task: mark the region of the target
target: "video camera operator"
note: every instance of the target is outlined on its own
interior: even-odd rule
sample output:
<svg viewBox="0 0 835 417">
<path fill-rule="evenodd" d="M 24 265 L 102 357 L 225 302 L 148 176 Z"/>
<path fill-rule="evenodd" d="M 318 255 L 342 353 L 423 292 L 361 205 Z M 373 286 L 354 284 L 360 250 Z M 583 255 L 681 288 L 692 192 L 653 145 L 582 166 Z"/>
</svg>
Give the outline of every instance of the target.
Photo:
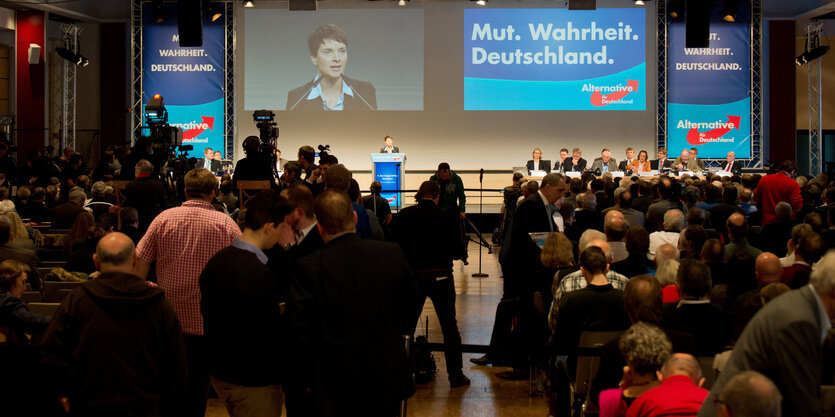
<svg viewBox="0 0 835 417">
<path fill-rule="evenodd" d="M 238 193 L 237 181 L 259 181 L 266 180 L 270 181 L 272 187 L 276 186 L 274 179 L 271 161 L 261 153 L 261 139 L 257 136 L 249 136 L 243 142 L 243 147 L 246 157 L 237 162 L 233 176 L 233 192 Z"/>
</svg>

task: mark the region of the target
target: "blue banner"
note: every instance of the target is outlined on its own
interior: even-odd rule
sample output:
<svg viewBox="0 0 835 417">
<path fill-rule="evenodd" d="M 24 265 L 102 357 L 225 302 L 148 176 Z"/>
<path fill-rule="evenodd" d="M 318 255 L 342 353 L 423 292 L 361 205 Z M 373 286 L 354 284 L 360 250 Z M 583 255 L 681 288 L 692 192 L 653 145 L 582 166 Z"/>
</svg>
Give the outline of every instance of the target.
<svg viewBox="0 0 835 417">
<path fill-rule="evenodd" d="M 375 162 L 375 180 L 381 182 L 383 192 L 381 193 L 381 197 L 385 198 L 389 203 L 390 206 L 400 206 L 399 195 L 399 193 L 388 193 L 384 191 L 399 190 L 401 185 L 401 177 L 400 162 Z"/>
<path fill-rule="evenodd" d="M 750 21 L 750 11 L 744 7 L 740 8 L 734 23 L 722 21 L 716 6 L 711 15 L 709 48 L 686 48 L 685 24 L 683 20 L 669 22 L 668 73 L 667 141 L 669 156 L 676 157 L 682 149 L 698 148 L 700 158 L 711 158 L 724 159 L 729 151 L 734 151 L 737 159 L 751 158 L 751 122 Z"/>
<path fill-rule="evenodd" d="M 465 110 L 646 110 L 645 27 L 645 10 L 641 8 L 626 9 L 600 9 L 593 11 L 571 11 L 562 9 L 465 9 Z"/>
<path fill-rule="evenodd" d="M 194 149 L 188 155 L 203 158 L 203 150 L 208 147 L 221 152 L 226 159 L 225 139 L 224 60 L 224 28 L 222 19 L 214 22 L 204 18 L 203 25 L 203 47 L 180 47 L 176 15 L 169 15 L 164 23 L 154 23 L 151 5 L 146 3 L 143 10 L 143 106 L 155 94 L 161 94 L 169 114 L 168 123 L 183 129 L 183 145 L 193 145 Z M 176 10 L 175 4 L 168 4 L 169 10 Z"/>
</svg>

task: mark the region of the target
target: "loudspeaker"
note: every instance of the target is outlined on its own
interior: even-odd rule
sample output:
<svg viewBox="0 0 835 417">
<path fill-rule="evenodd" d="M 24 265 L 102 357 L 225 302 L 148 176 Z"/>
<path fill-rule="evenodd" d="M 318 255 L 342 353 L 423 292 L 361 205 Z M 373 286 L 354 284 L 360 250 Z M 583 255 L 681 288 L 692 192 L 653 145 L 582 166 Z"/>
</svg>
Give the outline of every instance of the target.
<svg viewBox="0 0 835 417">
<path fill-rule="evenodd" d="M 686 40 L 686 48 L 705 48 L 709 47 L 710 26 L 710 5 L 713 3 L 702 0 L 686 0 L 685 18 Z"/>
<path fill-rule="evenodd" d="M 28 51 L 28 64 L 38 64 L 40 61 L 40 56 L 41 48 L 38 44 L 30 43 Z"/>
<path fill-rule="evenodd" d="M 289 0 L 289 10 L 294 11 L 313 11 L 317 10 L 317 0 Z"/>
<path fill-rule="evenodd" d="M 177 0 L 177 20 L 179 36 L 179 45 L 182 47 L 201 47 L 203 42 L 202 33 L 202 13 L 201 0 Z"/>
<path fill-rule="evenodd" d="M 596 10 L 596 0 L 568 0 L 568 10 Z"/>
</svg>

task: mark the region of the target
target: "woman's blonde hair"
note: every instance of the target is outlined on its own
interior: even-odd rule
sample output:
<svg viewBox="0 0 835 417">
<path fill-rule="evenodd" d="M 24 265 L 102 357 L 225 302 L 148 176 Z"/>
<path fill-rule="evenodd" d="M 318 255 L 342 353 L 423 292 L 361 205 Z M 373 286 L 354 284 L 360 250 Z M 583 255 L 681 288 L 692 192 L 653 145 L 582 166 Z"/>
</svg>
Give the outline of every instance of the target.
<svg viewBox="0 0 835 417">
<path fill-rule="evenodd" d="M 562 233 L 551 233 L 546 240 L 540 255 L 540 260 L 543 266 L 547 268 L 554 268 L 572 265 L 573 261 L 573 252 L 572 244 L 568 238 Z"/>
</svg>

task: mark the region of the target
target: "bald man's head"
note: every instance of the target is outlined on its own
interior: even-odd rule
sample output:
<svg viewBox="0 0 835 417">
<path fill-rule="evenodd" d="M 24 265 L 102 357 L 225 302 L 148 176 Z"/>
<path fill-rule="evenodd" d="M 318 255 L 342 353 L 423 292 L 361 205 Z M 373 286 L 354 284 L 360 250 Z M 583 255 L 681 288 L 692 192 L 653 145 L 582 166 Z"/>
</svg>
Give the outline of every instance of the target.
<svg viewBox="0 0 835 417">
<path fill-rule="evenodd" d="M 746 219 L 743 214 L 736 212 L 729 216 L 727 221 L 727 225 L 728 233 L 732 241 L 735 241 L 744 239 L 747 237 L 748 229 L 748 224 Z"/>
<path fill-rule="evenodd" d="M 700 365 L 697 359 L 690 354 L 682 353 L 675 353 L 665 362 L 661 370 L 664 379 L 677 375 L 684 375 L 690 378 L 694 384 L 699 385 L 704 382 Z"/>
<path fill-rule="evenodd" d="M 738 417 L 780 417 L 782 396 L 775 384 L 766 376 L 755 371 L 748 370 L 737 374 L 726 383 L 719 395 L 719 415 Z"/>
<path fill-rule="evenodd" d="M 772 253 L 768 252 L 762 252 L 756 259 L 756 265 L 755 263 L 757 280 L 759 285 L 770 283 L 780 282 L 781 280 L 782 269 L 778 257 Z"/>
<path fill-rule="evenodd" d="M 680 260 L 680 253 L 676 247 L 671 244 L 667 243 L 659 246 L 656 250 L 655 257 L 655 261 L 656 265 L 659 265 L 666 260 Z"/>
<path fill-rule="evenodd" d="M 611 263 L 613 260 L 613 256 L 612 252 L 611 247 L 605 240 L 597 239 L 589 242 L 589 247 L 597 247 L 601 249 L 606 257 L 607 263 Z"/>
<path fill-rule="evenodd" d="M 111 232 L 100 239 L 96 247 L 95 261 L 100 265 L 100 269 L 106 269 L 113 266 L 125 266 L 132 265 L 134 257 L 135 246 L 132 240 L 124 234 L 117 232 Z"/>
</svg>

